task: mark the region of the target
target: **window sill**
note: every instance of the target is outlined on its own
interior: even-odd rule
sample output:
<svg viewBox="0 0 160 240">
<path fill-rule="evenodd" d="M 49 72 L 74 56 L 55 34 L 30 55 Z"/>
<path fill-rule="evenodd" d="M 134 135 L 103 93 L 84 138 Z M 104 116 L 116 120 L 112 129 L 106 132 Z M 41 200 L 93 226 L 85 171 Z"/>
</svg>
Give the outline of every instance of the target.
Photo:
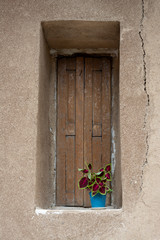
<svg viewBox="0 0 160 240">
<path fill-rule="evenodd" d="M 118 209 L 116 209 L 112 207 L 98 208 L 91 208 L 75 207 L 55 207 L 52 209 L 46 209 L 38 208 L 38 206 L 35 210 L 36 215 L 53 215 L 67 213 L 91 213 L 91 212 L 95 214 L 99 214 L 100 212 L 100 211 L 104 213 L 109 213 L 107 212 L 114 213 L 118 213 L 122 212 L 122 208 Z"/>
</svg>

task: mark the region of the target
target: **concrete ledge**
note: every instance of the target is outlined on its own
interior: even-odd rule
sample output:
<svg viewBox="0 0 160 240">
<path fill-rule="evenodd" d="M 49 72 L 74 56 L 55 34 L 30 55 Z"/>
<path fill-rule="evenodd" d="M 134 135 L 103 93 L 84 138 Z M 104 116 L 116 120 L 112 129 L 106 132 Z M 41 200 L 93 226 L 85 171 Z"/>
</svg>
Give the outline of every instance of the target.
<svg viewBox="0 0 160 240">
<path fill-rule="evenodd" d="M 118 209 L 112 208 L 114 207 L 108 206 L 110 207 L 102 208 L 91 208 L 75 207 L 56 207 L 52 209 L 46 209 L 38 208 L 38 206 L 35 210 L 36 215 L 52 215 L 56 214 L 71 213 L 90 213 L 94 214 L 105 213 L 111 213 L 115 214 L 116 213 L 120 213 L 122 212 L 122 208 Z"/>
</svg>

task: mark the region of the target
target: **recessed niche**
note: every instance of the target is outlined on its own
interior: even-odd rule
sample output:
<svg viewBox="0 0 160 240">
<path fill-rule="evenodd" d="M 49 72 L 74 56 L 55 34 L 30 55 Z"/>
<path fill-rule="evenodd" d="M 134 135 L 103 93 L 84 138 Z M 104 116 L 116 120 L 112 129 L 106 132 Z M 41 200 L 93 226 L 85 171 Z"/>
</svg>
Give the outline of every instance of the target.
<svg viewBox="0 0 160 240">
<path fill-rule="evenodd" d="M 119 22 L 72 21 L 50 21 L 41 23 L 40 42 L 39 75 L 39 86 L 38 109 L 37 151 L 36 199 L 36 206 L 43 208 L 52 208 L 56 206 L 56 134 L 57 104 L 57 57 L 65 55 L 66 56 L 70 56 L 78 54 L 83 55 L 106 56 L 110 58 L 112 63 L 112 69 L 111 90 L 112 94 L 111 119 L 111 153 L 112 173 L 113 179 L 112 184 L 113 192 L 111 196 L 111 206 L 114 208 L 120 208 L 122 204 L 121 167 L 120 148 L 120 134 L 119 130 L 120 126 L 119 117 L 119 46 L 120 26 Z"/>
</svg>

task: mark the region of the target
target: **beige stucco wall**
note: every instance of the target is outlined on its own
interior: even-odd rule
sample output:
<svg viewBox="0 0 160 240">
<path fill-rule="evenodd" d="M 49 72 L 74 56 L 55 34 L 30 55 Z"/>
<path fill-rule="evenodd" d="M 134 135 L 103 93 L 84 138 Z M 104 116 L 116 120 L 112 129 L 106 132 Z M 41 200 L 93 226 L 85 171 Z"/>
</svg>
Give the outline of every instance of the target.
<svg viewBox="0 0 160 240">
<path fill-rule="evenodd" d="M 159 146 L 160 134 L 160 115 L 159 110 L 160 104 L 159 95 L 160 83 L 159 79 L 160 71 L 160 58 L 159 54 L 160 44 L 160 19 L 159 15 L 160 9 L 160 1 L 153 0 L 96 1 L 92 0 L 84 1 L 71 0 L 65 1 L 42 0 L 36 1 L 4 1 L 0 0 L 0 44 L 1 48 L 0 55 L 1 96 L 1 135 L 0 182 L 1 186 L 0 203 L 0 239 L 5 240 L 37 239 L 41 240 L 60 239 L 87 239 L 104 240 L 108 239 L 115 240 L 160 240 L 159 222 L 160 194 L 159 184 L 160 180 L 160 164 L 159 160 L 160 150 Z M 39 98 L 40 94 L 49 102 L 48 96 L 46 96 L 49 81 L 47 73 L 41 71 L 49 59 L 45 52 L 41 30 L 41 21 L 53 21 L 55 20 L 77 20 L 100 21 L 119 21 L 121 26 L 120 39 L 120 114 L 121 150 L 123 202 L 122 209 L 115 210 L 65 211 L 44 212 L 40 214 L 35 213 L 36 201 L 36 188 L 37 158 L 42 156 L 38 149 L 44 154 L 41 147 L 45 141 L 46 128 L 39 132 L 39 128 L 41 121 L 38 117 L 38 111 L 40 104 Z M 45 74 L 47 81 L 44 86 L 44 90 L 41 94 L 39 88 L 44 82 Z M 43 134 L 44 138 L 38 141 L 39 134 Z M 43 63 L 41 54 L 47 60 Z M 42 118 L 47 117 L 42 114 Z M 49 153 L 46 158 L 49 159 Z"/>
</svg>

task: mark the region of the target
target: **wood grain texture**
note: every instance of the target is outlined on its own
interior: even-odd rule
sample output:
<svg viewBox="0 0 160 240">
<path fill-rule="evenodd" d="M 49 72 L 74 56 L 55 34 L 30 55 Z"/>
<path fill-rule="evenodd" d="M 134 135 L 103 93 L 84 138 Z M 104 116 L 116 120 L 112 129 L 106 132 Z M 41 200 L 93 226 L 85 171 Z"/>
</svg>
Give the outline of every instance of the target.
<svg viewBox="0 0 160 240">
<path fill-rule="evenodd" d="M 102 71 L 100 70 L 98 71 L 93 71 L 93 122 L 93 136 L 102 136 L 102 128 L 101 130 L 102 124 Z M 94 60 L 94 63 L 95 65 L 97 61 L 97 65 L 99 64 L 99 58 L 96 62 L 96 60 Z"/>
<path fill-rule="evenodd" d="M 102 142 L 102 164 L 105 165 L 110 163 L 111 161 L 111 155 L 110 157 L 111 151 L 111 68 L 110 61 L 105 58 L 103 58 L 102 73 L 102 117 Z M 107 194 L 107 205 L 110 205 L 111 201 L 111 194 Z"/>
<path fill-rule="evenodd" d="M 93 137 L 101 137 L 102 135 L 102 124 L 94 124 L 93 122 L 93 129 L 92 130 L 93 134 L 92 132 Z"/>
<path fill-rule="evenodd" d="M 75 83 L 76 79 L 75 78 L 75 71 L 66 70 L 68 71 L 66 72 L 67 78 L 67 103 L 66 101 L 67 107 L 67 120 L 66 124 L 67 126 L 66 131 L 66 135 L 75 135 L 75 117 L 76 119 L 75 112 Z"/>
<path fill-rule="evenodd" d="M 66 174 L 65 172 L 66 178 L 66 206 L 74 206 L 74 196 L 75 178 L 75 137 L 73 136 L 66 136 Z"/>
<path fill-rule="evenodd" d="M 76 62 L 76 152 L 75 171 L 75 205 L 78 206 L 83 206 L 83 192 L 85 191 L 79 190 L 78 185 L 78 181 L 82 176 L 82 175 L 79 171 L 78 173 L 78 168 L 82 168 L 81 169 L 84 167 L 83 160 L 83 152 L 84 154 L 83 145 L 83 137 L 84 133 L 83 130 L 84 120 L 83 122 L 84 114 L 84 58 L 82 57 L 77 57 Z"/>
<path fill-rule="evenodd" d="M 84 161 L 88 163 L 92 163 L 92 109 L 93 105 L 92 90 L 92 58 L 85 58 L 85 102 L 84 107 L 85 105 L 84 114 Z M 87 191 L 84 191 L 84 205 L 85 207 L 89 207 L 90 206 L 90 202 L 89 195 Z"/>
<path fill-rule="evenodd" d="M 66 57 L 67 61 L 66 62 L 66 70 L 72 71 L 73 69 L 73 71 L 76 70 L 76 58 L 74 57 Z"/>
<path fill-rule="evenodd" d="M 110 65 L 110 61 L 108 59 L 104 58 L 103 59 L 102 78 L 102 164 L 105 165 L 109 163 L 110 163 L 110 157 L 111 139 L 111 90 L 110 86 L 111 82 Z"/>
<path fill-rule="evenodd" d="M 93 148 L 93 171 L 98 172 L 98 171 L 102 166 L 101 160 L 102 158 L 102 138 L 100 137 L 94 137 L 92 138 Z"/>
<path fill-rule="evenodd" d="M 93 123 L 96 124 L 101 124 L 102 116 L 102 88 L 101 90 L 102 86 L 102 82 L 101 80 L 102 72 L 100 71 L 93 71 Z"/>
<path fill-rule="evenodd" d="M 75 121 L 75 71 L 67 71 L 67 85 L 68 89 L 67 94 L 67 121 L 70 123 L 74 123 Z"/>
<path fill-rule="evenodd" d="M 56 189 L 57 189 L 56 193 L 56 197 L 57 201 L 56 200 L 57 205 L 65 205 L 65 185 L 66 187 L 65 179 L 66 151 L 65 139 L 66 123 L 66 115 L 67 107 L 66 103 L 67 97 L 67 86 L 66 67 L 66 58 L 63 58 L 58 61 L 58 108 L 57 127 L 57 184 Z"/>
</svg>

